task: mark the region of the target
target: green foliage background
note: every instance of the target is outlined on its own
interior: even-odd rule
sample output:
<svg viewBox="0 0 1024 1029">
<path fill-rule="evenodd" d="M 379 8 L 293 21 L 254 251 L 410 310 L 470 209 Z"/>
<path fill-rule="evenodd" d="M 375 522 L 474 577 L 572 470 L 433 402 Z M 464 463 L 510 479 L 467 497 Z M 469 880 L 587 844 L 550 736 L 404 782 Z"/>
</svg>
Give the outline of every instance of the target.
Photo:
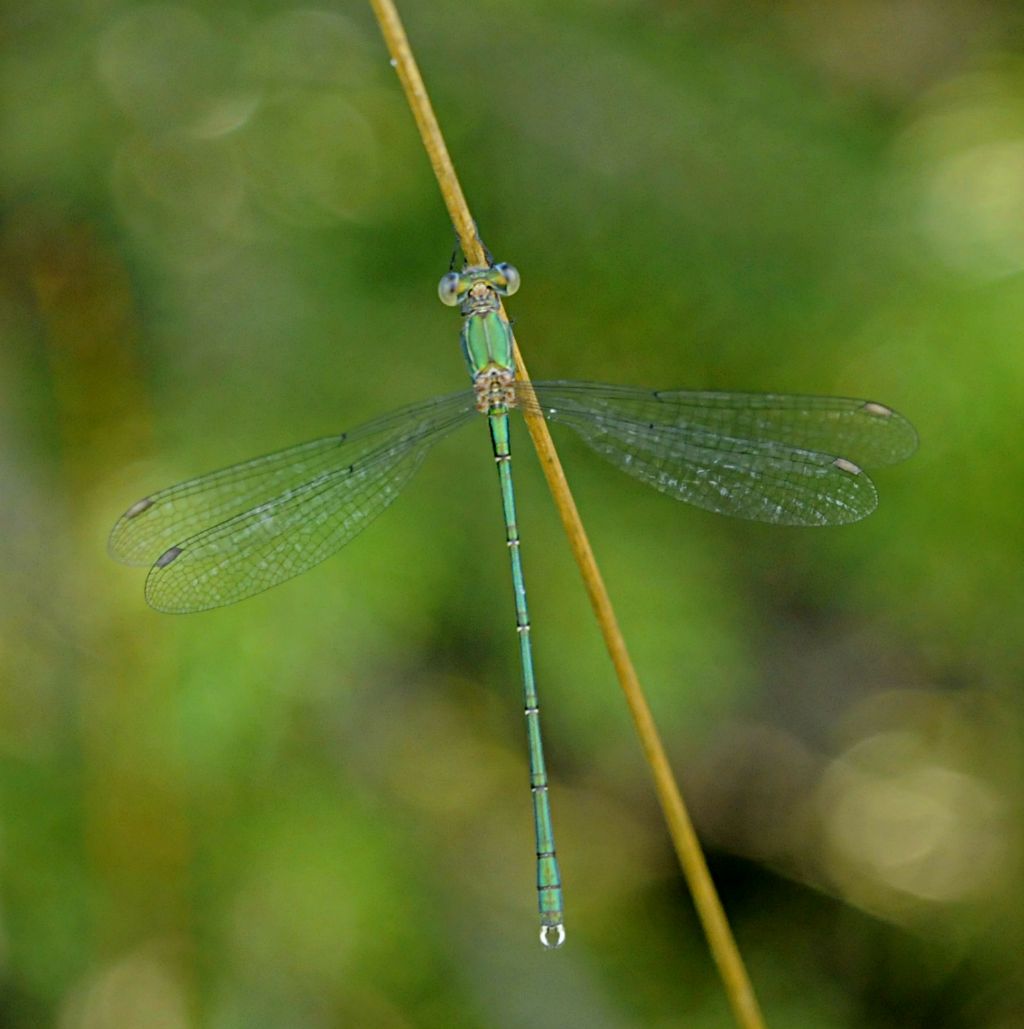
<svg viewBox="0 0 1024 1029">
<path fill-rule="evenodd" d="M 360 421 L 464 383 L 455 318 L 433 294 L 453 246 L 451 230 L 374 24 L 364 5 L 33 3 L 9 10 L 4 33 L 0 251 L 0 1026 L 75 1029 L 584 1026 L 712 1029 L 732 1023 L 674 862 L 630 724 L 524 433 L 516 437 L 520 511 L 568 913 L 567 947 L 545 954 L 536 942 L 530 821 L 511 601 L 486 432 L 467 430 L 440 446 L 398 504 L 341 555 L 298 580 L 231 609 L 176 619 L 146 609 L 141 576 L 106 559 L 104 535 L 130 501 L 181 478 Z M 628 383 L 850 394 L 889 402 L 917 424 L 923 445 L 911 463 L 879 474 L 880 511 L 854 528 L 802 531 L 741 524 L 669 503 L 563 440 L 569 475 L 771 1027 L 1008 1029 L 1023 1024 L 1021 417 L 1024 371 L 1024 25 L 1016 5 L 932 0 L 756 3 L 547 0 L 405 3 L 409 30 L 485 241 L 524 276 L 511 310 L 533 375 Z"/>
</svg>

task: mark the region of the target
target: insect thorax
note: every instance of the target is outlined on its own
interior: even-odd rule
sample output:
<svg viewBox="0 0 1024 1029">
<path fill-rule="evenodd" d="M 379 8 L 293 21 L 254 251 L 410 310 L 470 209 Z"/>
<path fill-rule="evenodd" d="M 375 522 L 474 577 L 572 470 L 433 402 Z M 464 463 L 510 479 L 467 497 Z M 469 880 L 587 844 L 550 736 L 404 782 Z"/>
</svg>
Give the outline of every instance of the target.
<svg viewBox="0 0 1024 1029">
<path fill-rule="evenodd" d="M 491 366 L 478 373 L 474 379 L 474 389 L 476 396 L 476 410 L 487 415 L 494 407 L 503 407 L 510 408 L 516 406 L 515 375 L 513 370 Z"/>
</svg>

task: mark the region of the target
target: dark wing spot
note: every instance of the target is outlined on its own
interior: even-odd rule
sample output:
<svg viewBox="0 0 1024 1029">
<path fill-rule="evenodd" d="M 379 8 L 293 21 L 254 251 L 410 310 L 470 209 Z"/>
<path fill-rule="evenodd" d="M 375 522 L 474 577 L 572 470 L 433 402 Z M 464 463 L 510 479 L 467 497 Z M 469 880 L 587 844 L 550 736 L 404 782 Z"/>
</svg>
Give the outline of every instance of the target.
<svg viewBox="0 0 1024 1029">
<path fill-rule="evenodd" d="M 161 568 L 165 567 L 175 560 L 182 552 L 182 547 L 174 546 L 164 552 L 156 561 L 154 567 Z"/>
</svg>

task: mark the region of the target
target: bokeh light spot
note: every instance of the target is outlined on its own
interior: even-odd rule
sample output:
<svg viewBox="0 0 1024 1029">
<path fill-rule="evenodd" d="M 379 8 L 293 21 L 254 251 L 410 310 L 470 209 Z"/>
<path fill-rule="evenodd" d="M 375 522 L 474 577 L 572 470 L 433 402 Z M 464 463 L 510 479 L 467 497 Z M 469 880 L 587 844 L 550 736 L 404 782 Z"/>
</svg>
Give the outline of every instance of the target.
<svg viewBox="0 0 1024 1029">
<path fill-rule="evenodd" d="M 306 226 L 334 223 L 340 218 L 357 220 L 371 212 L 382 185 L 378 165 L 378 149 L 375 136 L 365 117 L 343 95 L 302 90 L 286 92 L 267 102 L 247 131 L 244 143 L 250 180 L 257 195 L 274 214 L 288 223 Z"/>
<path fill-rule="evenodd" d="M 929 902 L 953 902 L 989 893 L 1006 861 L 1003 804 L 991 784 L 939 761 L 921 735 L 902 729 L 892 729 L 864 738 L 835 760 L 824 776 L 818 793 L 826 842 L 825 863 L 832 878 L 850 899 L 871 909 L 896 912 L 909 898 Z"/>
<path fill-rule="evenodd" d="M 994 279 L 1024 270 L 1024 69 L 1015 62 L 1001 61 L 986 69 L 963 74 L 933 90 L 916 120 L 896 146 L 896 163 L 907 210 L 925 249 L 950 270 L 980 279 Z"/>
<path fill-rule="evenodd" d="M 923 225 L 937 252 L 951 265 L 986 276 L 1009 275 L 1024 269 L 1024 135 L 1019 137 L 980 145 L 950 156 L 936 165 L 922 204 Z"/>
<path fill-rule="evenodd" d="M 299 9 L 286 12 L 261 22 L 253 31 L 244 49 L 243 64 L 253 77 L 266 84 L 282 84 L 362 89 L 371 74 L 371 66 L 379 57 L 378 52 L 370 47 L 363 33 L 349 19 L 331 11 L 312 9 Z"/>
<path fill-rule="evenodd" d="M 59 1019 L 59 1029 L 120 1029 L 127 1026 L 145 1026 L 149 1029 L 185 1029 L 192 1024 L 188 1011 L 188 999 L 166 947 L 147 945 L 98 971 L 77 990 L 71 993 Z"/>
<path fill-rule="evenodd" d="M 170 133 L 157 137 L 137 136 L 124 143 L 115 158 L 112 171 L 112 191 L 122 217 L 139 236 L 159 247 L 166 259 L 191 261 L 220 251 L 235 233 L 244 207 L 246 188 L 243 172 L 234 148 L 226 143 L 197 139 L 181 133 Z"/>
<path fill-rule="evenodd" d="M 97 72 L 111 96 L 124 112 L 143 125 L 164 128 L 182 125 L 207 115 L 210 103 L 223 91 L 228 61 L 209 24 L 196 13 L 183 7 L 153 4 L 131 10 L 112 24 L 100 37 L 97 53 Z"/>
</svg>

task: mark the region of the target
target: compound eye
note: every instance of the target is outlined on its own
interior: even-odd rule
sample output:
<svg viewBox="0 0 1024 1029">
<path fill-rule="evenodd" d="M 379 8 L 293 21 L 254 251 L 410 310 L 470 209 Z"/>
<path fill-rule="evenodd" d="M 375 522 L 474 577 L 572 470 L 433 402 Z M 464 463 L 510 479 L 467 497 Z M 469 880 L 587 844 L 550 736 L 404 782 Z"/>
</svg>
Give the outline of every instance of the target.
<svg viewBox="0 0 1024 1029">
<path fill-rule="evenodd" d="M 457 306 L 459 302 L 459 291 L 460 277 L 458 273 L 454 272 L 449 272 L 442 277 L 438 286 L 438 293 L 440 301 L 447 306 Z"/>
<path fill-rule="evenodd" d="M 499 272 L 505 279 L 505 283 L 503 287 L 497 287 L 503 295 L 510 296 L 517 292 L 521 283 L 520 275 L 517 269 L 513 265 L 503 262 L 494 266 L 495 270 Z"/>
</svg>

